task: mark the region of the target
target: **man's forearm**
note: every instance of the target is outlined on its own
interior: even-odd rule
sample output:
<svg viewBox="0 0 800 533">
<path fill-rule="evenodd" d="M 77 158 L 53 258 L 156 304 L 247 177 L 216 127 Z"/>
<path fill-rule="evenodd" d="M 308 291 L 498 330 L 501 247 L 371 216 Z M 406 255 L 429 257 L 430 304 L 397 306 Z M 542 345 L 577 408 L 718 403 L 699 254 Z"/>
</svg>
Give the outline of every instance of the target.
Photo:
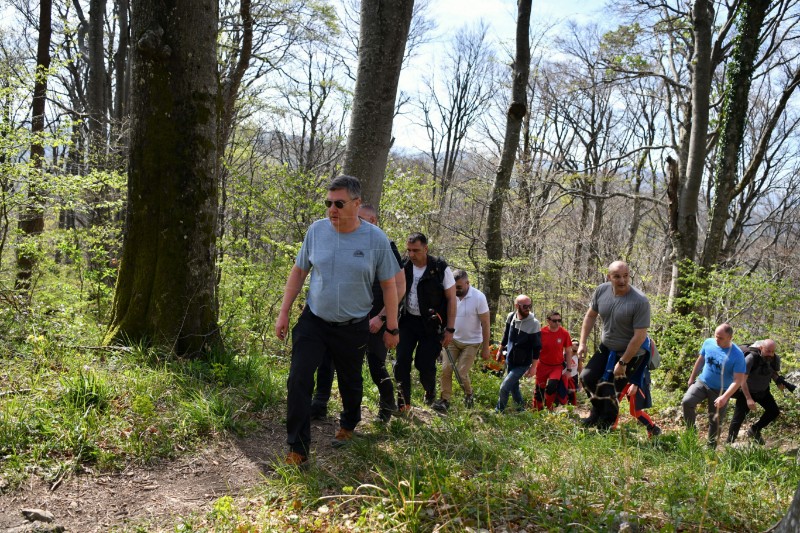
<svg viewBox="0 0 800 533">
<path fill-rule="evenodd" d="M 454 328 L 457 311 L 457 297 L 455 291 L 455 285 L 445 291 L 447 299 L 447 311 L 448 315 L 447 320 L 447 328 Z"/>
<path fill-rule="evenodd" d="M 596 321 L 596 315 L 591 315 L 591 308 L 586 314 L 582 323 L 581 330 L 580 339 L 579 343 L 582 345 L 586 345 L 590 333 Z"/>
<path fill-rule="evenodd" d="M 739 377 L 742 376 L 747 376 L 744 374 L 734 374 L 734 380 L 729 386 L 723 395 L 725 400 L 729 400 L 735 393 L 740 387 L 746 378 L 747 377 Z"/>
<path fill-rule="evenodd" d="M 394 277 L 380 282 L 383 295 L 385 306 L 386 325 L 387 329 L 396 329 L 398 326 L 398 297 Z"/>
<path fill-rule="evenodd" d="M 301 291 L 307 272 L 295 265 L 290 272 L 284 289 L 284 293 L 280 309 L 280 313 L 284 313 L 288 314 L 294 302 Z"/>
<path fill-rule="evenodd" d="M 702 356 L 698 356 L 693 367 L 692 374 L 691 372 L 690 378 L 690 382 L 694 382 L 698 375 L 703 361 L 704 360 Z"/>
<path fill-rule="evenodd" d="M 647 335 L 646 329 L 643 330 L 637 329 L 628 344 L 624 353 L 620 356 L 620 360 L 622 360 L 626 363 L 630 362 L 635 356 L 641 347 Z"/>
</svg>

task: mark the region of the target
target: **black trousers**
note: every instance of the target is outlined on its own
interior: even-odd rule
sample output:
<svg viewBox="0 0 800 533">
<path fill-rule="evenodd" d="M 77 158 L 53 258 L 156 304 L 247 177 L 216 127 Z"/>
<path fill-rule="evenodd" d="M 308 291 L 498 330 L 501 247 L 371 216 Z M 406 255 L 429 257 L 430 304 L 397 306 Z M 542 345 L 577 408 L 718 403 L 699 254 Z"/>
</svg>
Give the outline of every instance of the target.
<svg viewBox="0 0 800 533">
<path fill-rule="evenodd" d="M 397 358 L 394 368 L 394 374 L 398 389 L 398 400 L 401 405 L 411 405 L 411 374 L 412 362 L 419 372 L 420 380 L 425 391 L 426 398 L 431 401 L 435 399 L 436 387 L 436 360 L 442 349 L 439 334 L 426 331 L 425 321 L 422 317 L 408 314 L 402 317 L 399 324 L 400 334 L 400 339 L 396 350 Z"/>
<path fill-rule="evenodd" d="M 343 429 L 353 430 L 361 419 L 361 406 L 363 387 L 361 370 L 369 333 L 368 321 L 366 317 L 361 321 L 344 326 L 331 325 L 314 315 L 306 307 L 292 330 L 292 356 L 287 386 L 287 442 L 293 451 L 307 455 L 311 439 L 310 426 L 311 401 L 314 388 L 314 374 L 326 357 L 331 360 L 338 373 L 338 381 L 343 407 L 339 424 Z"/>
<path fill-rule="evenodd" d="M 588 423 L 603 429 L 610 429 L 616 420 L 619 413 L 618 396 L 641 361 L 641 357 L 633 358 L 626 367 L 626 375 L 621 378 L 614 378 L 612 383 L 602 381 L 611 351 L 602 343 L 598 350 L 584 367 L 580 375 L 580 379 L 586 392 L 590 395 L 591 411 Z"/>
<path fill-rule="evenodd" d="M 760 431 L 777 418 L 780 414 L 780 410 L 776 402 L 769 389 L 764 391 L 755 393 L 751 391 L 751 396 L 755 402 L 763 407 L 764 412 L 760 418 L 754 423 L 752 427 L 754 431 Z M 735 442 L 738 433 L 749 411 L 744 393 L 738 389 L 732 398 L 736 400 L 733 416 L 729 427 L 728 440 L 729 443 Z"/>
<path fill-rule="evenodd" d="M 379 409 L 391 411 L 395 410 L 394 387 L 392 378 L 386 368 L 387 351 L 383 339 L 384 327 L 376 333 L 369 335 L 367 353 L 366 357 L 371 377 L 378 389 L 380 397 Z M 324 415 L 327 411 L 327 405 L 330 399 L 335 370 L 331 358 L 325 358 L 317 372 L 317 380 L 311 408 L 312 412 Z"/>
</svg>

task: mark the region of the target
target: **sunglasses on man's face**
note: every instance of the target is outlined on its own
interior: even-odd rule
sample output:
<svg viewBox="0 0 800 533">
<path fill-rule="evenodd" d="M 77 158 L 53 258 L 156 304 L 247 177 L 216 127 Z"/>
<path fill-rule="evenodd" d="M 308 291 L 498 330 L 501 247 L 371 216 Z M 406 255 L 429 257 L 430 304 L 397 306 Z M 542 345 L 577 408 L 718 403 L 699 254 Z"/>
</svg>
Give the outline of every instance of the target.
<svg viewBox="0 0 800 533">
<path fill-rule="evenodd" d="M 356 199 L 354 198 L 355 199 L 347 200 L 348 201 L 340 200 L 335 200 L 333 201 L 328 199 L 324 200 L 324 204 L 326 208 L 330 208 L 333 204 L 337 209 L 341 209 L 347 204 Z"/>
<path fill-rule="evenodd" d="M 531 308 L 531 304 L 518 304 L 519 308 L 522 309 L 527 310 Z"/>
<path fill-rule="evenodd" d="M 553 322 L 560 323 L 562 322 L 562 319 L 560 318 L 550 318 L 549 320 Z"/>
</svg>

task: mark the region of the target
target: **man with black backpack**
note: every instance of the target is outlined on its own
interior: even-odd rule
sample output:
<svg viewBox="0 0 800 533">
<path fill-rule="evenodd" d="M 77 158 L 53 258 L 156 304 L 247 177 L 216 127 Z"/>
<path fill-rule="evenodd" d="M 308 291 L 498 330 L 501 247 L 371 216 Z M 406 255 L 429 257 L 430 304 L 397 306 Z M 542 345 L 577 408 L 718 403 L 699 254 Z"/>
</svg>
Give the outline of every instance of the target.
<svg viewBox="0 0 800 533">
<path fill-rule="evenodd" d="M 455 280 L 452 272 L 444 259 L 429 255 L 427 237 L 421 233 L 412 233 L 407 240 L 406 248 L 408 259 L 404 266 L 406 285 L 405 302 L 399 323 L 400 340 L 396 350 L 397 357 L 394 369 L 394 374 L 398 390 L 398 408 L 401 413 L 408 413 L 411 408 L 411 371 L 412 361 L 419 372 L 420 380 L 425 391 L 425 403 L 430 406 L 436 398 L 436 360 L 442 348 L 449 345 L 453 337 L 457 306 Z"/>
<path fill-rule="evenodd" d="M 746 386 L 741 387 L 733 396 L 736 401 L 733 417 L 730 425 L 727 440 L 728 444 L 735 442 L 740 428 L 749 410 L 755 409 L 755 403 L 761 405 L 764 409 L 763 415 L 752 425 L 747 434 L 752 440 L 760 444 L 765 444 L 760 432 L 780 415 L 780 410 L 770 390 L 770 381 L 775 380 L 779 387 L 783 389 L 785 382 L 781 384 L 780 369 L 780 360 L 776 352 L 776 343 L 769 339 L 754 342 L 751 346 L 739 345 L 745 355 L 747 374 Z"/>
</svg>

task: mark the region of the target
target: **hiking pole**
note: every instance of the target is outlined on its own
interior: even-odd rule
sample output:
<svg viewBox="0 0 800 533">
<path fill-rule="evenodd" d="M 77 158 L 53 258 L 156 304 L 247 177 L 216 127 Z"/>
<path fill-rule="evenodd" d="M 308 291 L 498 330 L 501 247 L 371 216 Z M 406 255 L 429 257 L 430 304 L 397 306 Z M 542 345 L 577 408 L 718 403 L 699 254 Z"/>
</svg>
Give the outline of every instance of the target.
<svg viewBox="0 0 800 533">
<path fill-rule="evenodd" d="M 453 372 L 460 387 L 464 390 L 464 385 L 461 377 L 456 366 L 456 364 L 448 347 L 443 347 L 446 353 L 453 370 Z"/>
</svg>

